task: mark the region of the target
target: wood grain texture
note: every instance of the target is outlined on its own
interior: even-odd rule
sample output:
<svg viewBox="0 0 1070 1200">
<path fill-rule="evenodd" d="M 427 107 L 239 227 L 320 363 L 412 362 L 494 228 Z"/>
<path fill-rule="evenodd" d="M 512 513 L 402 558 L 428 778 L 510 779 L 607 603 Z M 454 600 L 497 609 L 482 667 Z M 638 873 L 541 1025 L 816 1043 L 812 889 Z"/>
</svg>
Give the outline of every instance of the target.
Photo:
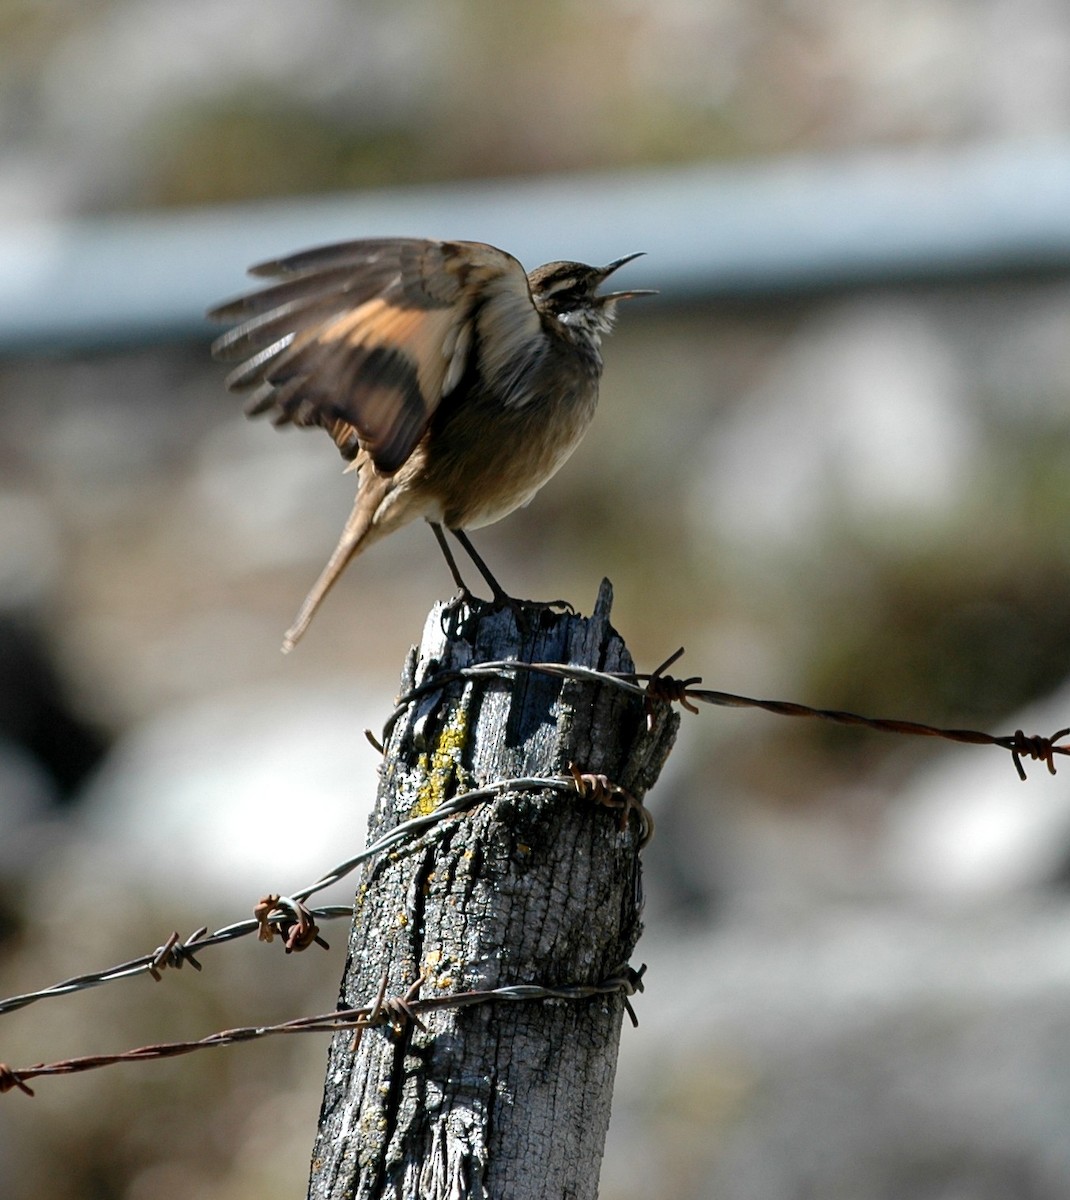
<svg viewBox="0 0 1070 1200">
<path fill-rule="evenodd" d="M 624 1001 L 617 996 L 588 1001 L 495 1004 L 428 1015 L 426 1028 L 368 1031 L 354 1054 L 352 1034 L 340 1034 L 332 1043 L 309 1189 L 312 1200 L 359 1198 L 534 1200 L 595 1197 L 607 1126 Z M 423 972 L 425 996 L 518 983 L 598 983 L 629 960 L 641 930 L 641 889 L 637 823 L 622 831 L 616 813 L 549 789 L 508 794 L 438 826 L 367 869 L 358 888 L 341 1004 L 370 1003 L 385 971 L 390 995 L 401 994 Z M 641 702 L 615 688 L 518 673 L 516 678 L 448 682 L 410 706 L 389 737 L 370 838 L 455 793 L 506 778 L 563 773 L 573 760 L 586 770 L 601 771 L 640 798 L 656 778 L 672 745 L 678 718 L 665 709 L 648 732 Z M 403 693 L 442 671 L 501 658 L 570 663 L 611 670 L 633 669 L 626 648 L 608 621 L 612 590 L 604 583 L 592 617 L 531 612 L 532 633 L 519 633 L 512 613 L 479 606 L 454 613 L 436 606 L 402 676 Z"/>
</svg>

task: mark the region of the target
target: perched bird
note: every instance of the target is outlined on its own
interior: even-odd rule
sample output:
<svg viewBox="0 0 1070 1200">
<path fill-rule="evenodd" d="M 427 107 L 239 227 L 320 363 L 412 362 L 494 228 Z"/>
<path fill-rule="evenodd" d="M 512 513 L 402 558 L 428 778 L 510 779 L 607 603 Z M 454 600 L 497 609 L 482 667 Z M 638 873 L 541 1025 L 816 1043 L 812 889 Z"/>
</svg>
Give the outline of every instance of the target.
<svg viewBox="0 0 1070 1200">
<path fill-rule="evenodd" d="M 420 516 L 430 522 L 459 588 L 466 590 L 441 529 L 449 529 L 463 545 L 500 602 L 509 600 L 463 532 L 495 522 L 529 500 L 569 457 L 594 415 L 602 364 L 599 339 L 612 328 L 619 300 L 653 293 L 635 290 L 597 294 L 602 282 L 636 253 L 599 268 L 573 262 L 551 262 L 526 274 L 518 260 L 500 249 L 474 242 L 383 237 L 326 246 L 254 266 L 249 273 L 281 281 L 212 309 L 210 318 L 239 323 L 214 343 L 213 354 L 219 359 L 245 359 L 225 380 L 231 391 L 251 390 L 247 414 L 270 413 L 276 425 L 320 426 L 329 433 L 358 476 L 358 497 L 336 548 L 284 638 L 283 650 L 292 649 L 347 562 L 375 541 Z"/>
</svg>

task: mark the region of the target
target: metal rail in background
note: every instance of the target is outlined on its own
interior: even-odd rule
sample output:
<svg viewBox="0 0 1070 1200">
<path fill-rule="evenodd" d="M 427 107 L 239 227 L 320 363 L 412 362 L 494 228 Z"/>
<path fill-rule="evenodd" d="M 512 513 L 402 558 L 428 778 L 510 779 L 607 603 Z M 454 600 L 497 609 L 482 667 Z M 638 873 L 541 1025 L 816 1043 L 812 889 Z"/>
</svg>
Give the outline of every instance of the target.
<svg viewBox="0 0 1070 1200">
<path fill-rule="evenodd" d="M 1070 272 L 1070 140 L 854 155 L 831 159 L 793 158 L 760 163 L 649 169 L 623 173 L 445 185 L 107 218 L 31 223 L 0 230 L 0 350 L 7 353 L 141 344 L 165 338 L 206 336 L 205 307 L 241 290 L 248 264 L 318 243 L 390 233 L 480 239 L 508 248 L 527 265 L 562 257 L 601 263 L 637 249 L 649 254 L 629 269 L 628 286 L 657 286 L 669 301 L 751 298 L 833 287 L 1037 272 Z"/>
</svg>

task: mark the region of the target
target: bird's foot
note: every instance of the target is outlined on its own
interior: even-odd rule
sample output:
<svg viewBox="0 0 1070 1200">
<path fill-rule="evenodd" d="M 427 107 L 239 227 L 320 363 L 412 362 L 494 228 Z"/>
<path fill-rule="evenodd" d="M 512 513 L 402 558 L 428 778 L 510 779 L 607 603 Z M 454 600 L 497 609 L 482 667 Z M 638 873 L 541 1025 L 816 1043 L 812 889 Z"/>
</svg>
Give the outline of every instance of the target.
<svg viewBox="0 0 1070 1200">
<path fill-rule="evenodd" d="M 538 627 L 544 613 L 576 613 L 572 602 L 561 599 L 542 601 L 515 598 L 498 588 L 489 600 L 477 596 L 463 585 L 442 607 L 443 617 L 456 617 L 463 622 L 478 614 L 479 610 L 494 612 L 506 610 L 512 613 L 518 629 L 523 635 L 530 635 Z"/>
<path fill-rule="evenodd" d="M 493 596 L 491 603 L 495 610 L 508 609 L 513 615 L 519 631 L 526 635 L 534 631 L 540 622 L 544 613 L 566 612 L 570 614 L 575 614 L 575 608 L 570 602 L 561 599 L 542 601 L 515 598 L 500 590 Z"/>
<path fill-rule="evenodd" d="M 461 585 L 451 598 L 442 604 L 441 613 L 444 630 L 447 619 L 455 619 L 462 629 L 476 613 L 477 608 L 484 606 L 487 602 L 474 595 L 466 586 Z"/>
</svg>

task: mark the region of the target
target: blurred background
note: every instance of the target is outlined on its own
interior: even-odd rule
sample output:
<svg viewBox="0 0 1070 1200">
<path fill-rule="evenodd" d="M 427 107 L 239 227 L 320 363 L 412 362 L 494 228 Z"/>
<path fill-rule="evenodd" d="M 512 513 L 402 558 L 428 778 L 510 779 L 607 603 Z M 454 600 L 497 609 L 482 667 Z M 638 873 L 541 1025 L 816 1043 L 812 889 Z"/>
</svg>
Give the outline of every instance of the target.
<svg viewBox="0 0 1070 1200">
<path fill-rule="evenodd" d="M 600 414 L 576 456 L 530 506 L 477 538 L 503 582 L 519 595 L 565 596 L 589 612 L 603 574 L 616 586 L 615 622 L 646 671 L 684 644 L 681 671 L 720 689 L 947 725 L 1050 733 L 1070 719 L 1070 8 L 1059 0 L 587 0 L 346 4 L 338 0 L 0 0 L 0 995 L 25 991 L 153 949 L 170 933 L 242 918 L 260 894 L 306 884 L 362 842 L 377 760 L 361 734 L 388 715 L 405 653 L 451 582 L 428 531 L 414 526 L 377 547 L 343 578 L 295 654 L 280 656 L 279 639 L 334 543 L 353 496 L 329 439 L 246 422 L 209 356 L 204 308 L 243 289 L 247 263 L 337 238 L 389 233 L 488 239 L 533 265 L 558 256 L 596 262 L 645 249 L 621 286 L 661 287 L 661 297 L 628 307 L 608 344 Z M 781 1199 L 1060 1200 L 1070 1192 L 1070 765 L 1055 778 L 1035 763 L 1024 786 L 1001 751 L 923 743 L 713 708 L 688 717 L 652 805 L 659 834 L 646 853 L 647 929 L 638 957 L 650 965 L 638 1032 L 626 1029 L 601 1195 Z M 306 1037 L 53 1081 L 2 1098 L 0 1177 L 11 1200 L 268 1200 L 303 1195 L 327 1045 Z M 34 1005 L 0 1022 L 0 1059 L 15 1066 L 330 1009 L 343 966 L 341 922 L 328 954 L 243 944 L 204 954 L 205 967 Z"/>
</svg>

